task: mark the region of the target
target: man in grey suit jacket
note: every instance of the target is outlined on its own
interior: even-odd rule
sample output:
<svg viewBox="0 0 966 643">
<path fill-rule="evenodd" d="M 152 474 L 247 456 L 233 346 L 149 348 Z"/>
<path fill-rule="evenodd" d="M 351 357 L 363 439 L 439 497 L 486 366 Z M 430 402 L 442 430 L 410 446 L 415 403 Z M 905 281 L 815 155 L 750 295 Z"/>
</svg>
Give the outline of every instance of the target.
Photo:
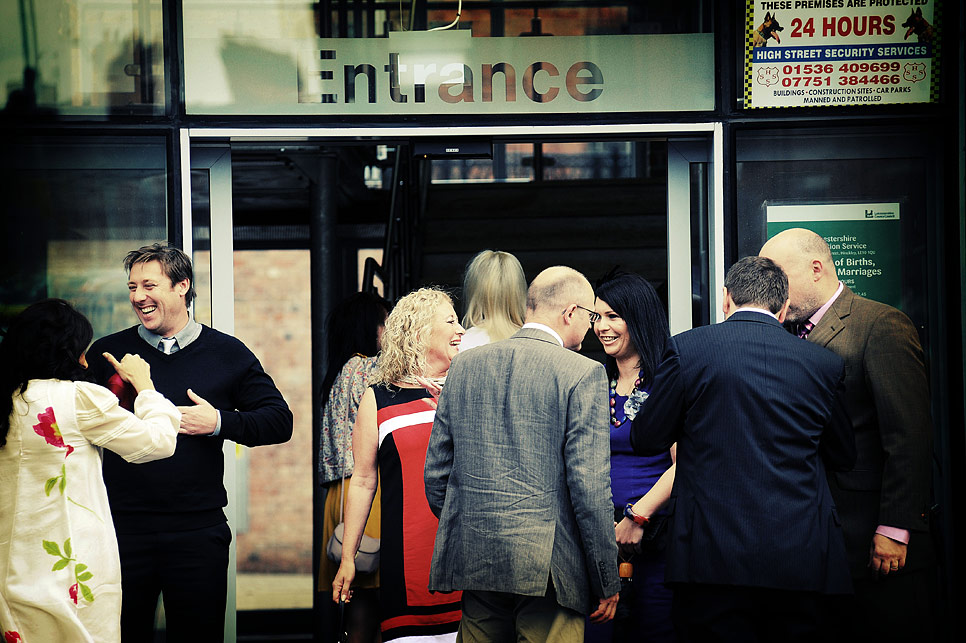
<svg viewBox="0 0 966 643">
<path fill-rule="evenodd" d="M 463 590 L 463 612 L 459 641 L 582 641 L 585 613 L 596 623 L 613 618 L 620 588 L 609 474 L 609 447 L 606 375 L 601 364 L 575 353 L 592 323 L 593 289 L 581 273 L 560 265 L 539 273 L 528 290 L 527 324 L 509 339 L 461 354 L 454 360 L 441 395 L 426 459 L 425 484 L 430 508 L 440 518 L 428 586 L 435 591 Z"/>
<path fill-rule="evenodd" d="M 845 404 L 853 425 L 858 455 L 853 471 L 829 473 L 829 485 L 842 521 L 856 598 L 839 618 L 845 640 L 872 637 L 879 641 L 928 640 L 931 636 L 935 553 L 928 524 L 932 471 L 932 430 L 929 391 L 917 329 L 905 314 L 891 306 L 860 297 L 839 281 L 828 245 L 820 235 L 801 227 L 779 232 L 764 245 L 759 253 L 781 265 L 788 275 L 791 301 L 787 321 L 796 324 L 799 335 L 840 355 L 846 363 Z"/>
</svg>

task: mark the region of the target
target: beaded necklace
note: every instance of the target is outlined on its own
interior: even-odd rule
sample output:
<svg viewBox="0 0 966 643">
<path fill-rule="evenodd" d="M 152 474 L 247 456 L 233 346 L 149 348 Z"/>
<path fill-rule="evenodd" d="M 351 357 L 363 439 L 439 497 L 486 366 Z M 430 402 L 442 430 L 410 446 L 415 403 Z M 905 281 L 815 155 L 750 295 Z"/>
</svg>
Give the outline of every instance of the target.
<svg viewBox="0 0 966 643">
<path fill-rule="evenodd" d="M 616 414 L 617 396 L 616 390 L 618 381 L 616 377 L 610 380 L 609 393 L 609 400 L 610 422 L 613 427 L 620 427 L 628 420 L 634 420 L 641 405 L 649 396 L 648 392 L 642 388 L 643 370 L 640 370 L 638 377 L 635 381 L 633 390 L 631 391 L 623 405 L 624 417 L 622 420 L 618 421 Z"/>
</svg>

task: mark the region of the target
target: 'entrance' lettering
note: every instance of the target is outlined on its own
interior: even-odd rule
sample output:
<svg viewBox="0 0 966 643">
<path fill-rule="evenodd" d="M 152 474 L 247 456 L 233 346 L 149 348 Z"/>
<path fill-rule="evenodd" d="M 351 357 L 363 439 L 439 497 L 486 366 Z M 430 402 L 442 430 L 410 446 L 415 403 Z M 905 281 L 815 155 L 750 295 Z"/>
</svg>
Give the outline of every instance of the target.
<svg viewBox="0 0 966 643">
<path fill-rule="evenodd" d="M 494 102 L 494 81 L 496 77 L 497 97 L 508 103 L 517 102 L 517 70 L 508 62 L 484 63 L 480 66 L 479 89 L 475 86 L 473 70 L 467 65 L 460 63 L 441 64 L 437 72 L 437 63 L 413 63 L 411 76 L 408 65 L 399 61 L 400 53 L 389 53 L 389 61 L 383 67 L 388 99 L 394 103 L 408 103 L 411 96 L 414 103 L 426 103 L 426 85 L 435 80 L 438 84 L 437 96 L 445 103 L 473 102 L 478 99 L 484 102 Z M 538 61 L 529 65 L 520 76 L 520 87 L 527 98 L 536 103 L 548 103 L 557 99 L 563 87 L 574 101 L 587 102 L 597 99 L 604 90 L 604 79 L 601 69 L 594 62 L 582 61 L 573 63 L 563 76 L 562 86 L 560 82 L 561 73 L 556 66 L 548 62 Z M 370 105 L 379 102 L 378 66 L 368 63 L 343 65 L 342 103 L 356 103 L 363 94 Z M 314 102 L 311 95 L 300 95 L 299 102 L 339 103 L 338 93 L 322 92 Z M 323 87 L 337 81 L 332 69 L 322 69 L 317 72 Z M 336 50 L 321 50 L 319 58 L 324 61 L 336 61 Z M 407 86 L 402 85 L 406 78 L 412 79 Z M 359 87 L 359 83 L 365 83 L 364 89 Z"/>
</svg>

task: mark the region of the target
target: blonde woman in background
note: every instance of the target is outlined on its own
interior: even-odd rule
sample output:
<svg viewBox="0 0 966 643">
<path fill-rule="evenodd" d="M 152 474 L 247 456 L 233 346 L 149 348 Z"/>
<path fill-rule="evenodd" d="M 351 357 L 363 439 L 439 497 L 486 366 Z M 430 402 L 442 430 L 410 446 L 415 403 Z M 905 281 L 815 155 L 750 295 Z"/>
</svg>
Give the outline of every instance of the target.
<svg viewBox="0 0 966 643">
<path fill-rule="evenodd" d="M 380 513 L 381 529 L 379 587 L 382 641 L 454 641 L 460 619 L 460 593 L 430 593 L 427 584 L 438 522 L 426 499 L 423 477 L 427 449 L 435 415 L 436 398 L 423 384 L 439 391 L 464 332 L 448 295 L 435 288 L 422 288 L 401 298 L 386 319 L 379 359 L 361 401 L 352 437 L 354 468 L 352 483 L 348 488 L 341 564 L 332 585 L 334 602 L 351 600 L 356 579 L 355 555 L 371 508 Z M 372 506 L 378 481 L 381 486 L 381 501 L 378 507 Z"/>
<path fill-rule="evenodd" d="M 512 254 L 503 251 L 485 250 L 477 254 L 467 265 L 464 278 L 463 295 L 466 306 L 463 323 L 467 330 L 460 345 L 460 351 L 508 338 L 523 325 L 526 302 L 527 284 L 524 272 L 520 263 Z"/>
</svg>

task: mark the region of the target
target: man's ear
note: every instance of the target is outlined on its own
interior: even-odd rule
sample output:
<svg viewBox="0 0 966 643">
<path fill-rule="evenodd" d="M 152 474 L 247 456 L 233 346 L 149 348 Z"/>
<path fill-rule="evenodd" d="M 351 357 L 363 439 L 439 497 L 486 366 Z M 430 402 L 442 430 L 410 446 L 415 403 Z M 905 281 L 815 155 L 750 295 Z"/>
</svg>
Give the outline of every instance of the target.
<svg viewBox="0 0 966 643">
<path fill-rule="evenodd" d="M 787 298 L 781 310 L 777 314 L 778 321 L 781 323 L 784 323 L 786 317 L 790 306 L 790 298 Z"/>
<path fill-rule="evenodd" d="M 824 276 L 825 272 L 825 267 L 823 262 L 819 259 L 815 259 L 811 261 L 812 275 L 813 282 L 817 282 Z"/>
<path fill-rule="evenodd" d="M 190 280 L 187 278 L 175 284 L 175 289 L 179 295 L 186 295 L 186 294 L 190 288 Z"/>
<path fill-rule="evenodd" d="M 577 309 L 576 304 L 570 304 L 565 310 L 562 315 L 563 315 L 564 323 L 568 324 L 572 323 L 572 319 L 574 314 Z"/>
<path fill-rule="evenodd" d="M 722 287 L 722 311 L 726 320 L 733 311 L 734 303 L 726 287 Z"/>
</svg>

